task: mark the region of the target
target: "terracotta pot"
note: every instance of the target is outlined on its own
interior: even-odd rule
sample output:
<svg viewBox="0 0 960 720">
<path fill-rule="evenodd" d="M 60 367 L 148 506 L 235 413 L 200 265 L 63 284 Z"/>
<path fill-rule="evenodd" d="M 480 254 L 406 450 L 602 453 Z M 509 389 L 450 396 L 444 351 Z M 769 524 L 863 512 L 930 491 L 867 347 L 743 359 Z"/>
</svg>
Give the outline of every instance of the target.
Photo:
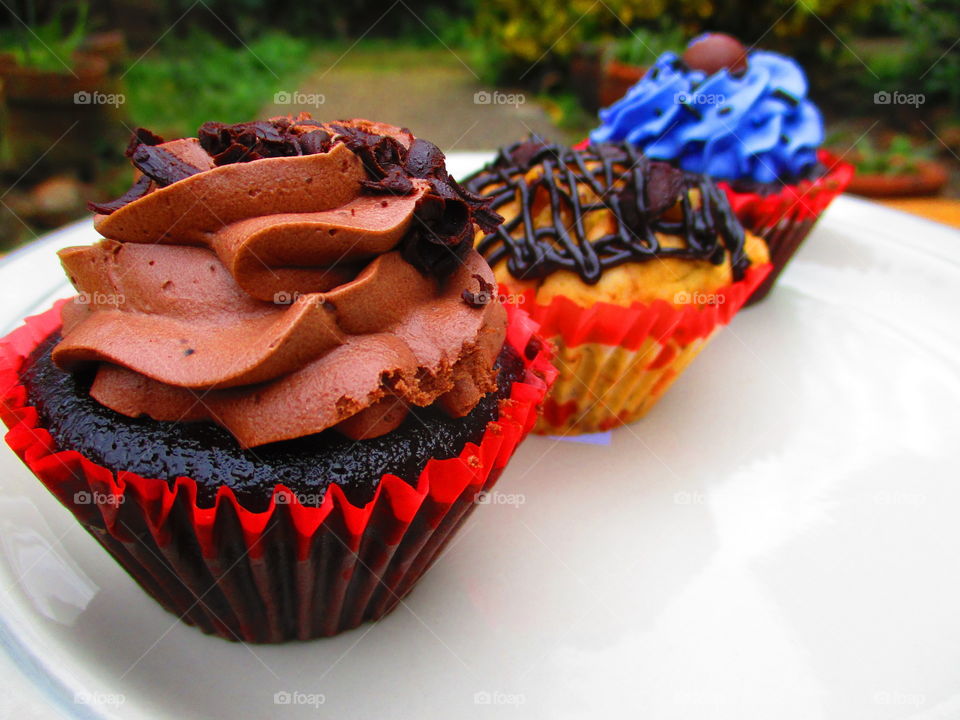
<svg viewBox="0 0 960 720">
<path fill-rule="evenodd" d="M 111 89 L 107 61 L 100 57 L 78 55 L 74 60 L 73 73 L 44 71 L 17 65 L 0 65 L 0 78 L 5 86 L 6 112 L 3 131 L 2 168 L 7 171 L 20 172 L 29 169 L 32 177 L 40 178 L 51 172 L 75 169 L 85 177 L 95 172 L 97 154 L 105 133 L 123 126 L 112 116 L 118 113 L 122 98 Z M 109 98 L 116 101 L 111 105 L 100 98 Z"/>
<path fill-rule="evenodd" d="M 599 90 L 602 78 L 602 67 L 601 52 L 598 47 L 586 46 L 581 48 L 571 57 L 570 66 L 570 83 L 573 90 L 581 104 L 588 112 L 596 112 L 599 107 Z"/>
<path fill-rule="evenodd" d="M 21 104 L 38 105 L 73 105 L 75 93 L 101 90 L 108 71 L 108 64 L 106 60 L 97 56 L 77 55 L 71 72 L 56 72 L 40 70 L 15 64 L 0 64 L 0 76 L 5 82 L 7 102 L 13 105 Z"/>
<path fill-rule="evenodd" d="M 908 174 L 887 175 L 883 174 L 865 174 L 857 172 L 846 190 L 858 195 L 875 198 L 930 196 L 938 193 L 948 181 L 948 173 L 942 164 L 931 161 L 917 161 L 916 171 Z"/>
<path fill-rule="evenodd" d="M 111 71 L 115 71 L 121 64 L 126 56 L 127 51 L 126 34 L 121 30 L 112 30 L 94 33 L 86 37 L 81 46 L 80 53 L 84 56 L 93 56 L 100 57 L 107 61 Z"/>
<path fill-rule="evenodd" d="M 624 96 L 630 88 L 640 80 L 648 69 L 644 67 L 631 65 L 615 60 L 611 60 L 604 67 L 600 85 L 599 98 L 602 107 L 608 107 Z"/>
</svg>

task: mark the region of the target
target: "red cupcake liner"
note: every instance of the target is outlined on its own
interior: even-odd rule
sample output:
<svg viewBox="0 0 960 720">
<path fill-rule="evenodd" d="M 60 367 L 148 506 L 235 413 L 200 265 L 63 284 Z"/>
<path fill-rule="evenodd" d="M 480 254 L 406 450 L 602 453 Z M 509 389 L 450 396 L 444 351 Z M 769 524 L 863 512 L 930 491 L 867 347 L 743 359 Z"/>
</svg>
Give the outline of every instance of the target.
<svg viewBox="0 0 960 720">
<path fill-rule="evenodd" d="M 625 306 L 599 302 L 585 308 L 564 296 L 557 296 L 547 305 L 536 303 L 534 290 L 528 290 L 522 296 L 523 306 L 540 326 L 541 334 L 556 344 L 559 375 L 544 405 L 544 412 L 533 432 L 549 434 L 603 431 L 638 419 L 647 413 L 687 366 L 720 326 L 727 324 L 771 271 L 772 266 L 768 263 L 749 268 L 742 279 L 711 293 L 688 293 L 673 304 L 662 300 Z M 592 346 L 581 351 L 579 346 Z"/>
<path fill-rule="evenodd" d="M 767 195 L 755 193 L 738 192 L 725 182 L 717 183 L 727 195 L 733 209 L 744 228 L 763 238 L 767 244 L 774 269 L 749 300 L 748 304 L 756 303 L 768 294 L 780 274 L 827 207 L 849 185 L 854 173 L 854 167 L 821 148 L 818 152 L 818 160 L 828 171 L 814 180 L 805 180 L 793 185 L 786 185 L 779 192 Z"/>
<path fill-rule="evenodd" d="M 660 299 L 648 304 L 637 303 L 627 306 L 599 302 L 585 308 L 564 296 L 555 296 L 548 305 L 538 304 L 535 300 L 535 290 L 526 290 L 523 295 L 523 307 L 540 327 L 540 334 L 547 339 L 557 337 L 567 346 L 576 346 L 585 343 L 596 343 L 636 350 L 650 337 L 660 342 L 671 339 L 681 346 L 686 346 L 696 340 L 708 337 L 718 325 L 726 325 L 773 269 L 769 263 L 748 268 L 743 278 L 712 293 L 687 293 L 686 304 L 678 306 Z M 696 303 L 698 295 L 709 296 L 710 302 L 701 305 Z"/>
<path fill-rule="evenodd" d="M 267 510 L 257 513 L 243 507 L 228 487 L 220 487 L 213 508 L 197 507 L 195 480 L 180 476 L 172 484 L 126 472 L 113 473 L 75 451 L 57 449 L 50 433 L 40 426 L 37 409 L 29 405 L 19 374 L 27 357 L 61 325 L 60 304 L 30 319 L 0 342 L 0 417 L 9 428 L 6 441 L 34 474 L 152 597 L 187 623 L 227 639 L 261 643 L 329 636 L 383 616 L 398 604 L 438 556 L 443 547 L 476 506 L 477 493 L 491 489 L 516 448 L 532 428 L 545 395 L 556 373 L 549 361 L 550 348 L 535 335 L 537 326 L 524 311 L 509 306 L 507 340 L 525 361 L 525 379 L 512 385 L 510 398 L 500 402 L 499 420 L 489 423 L 480 444 L 468 443 L 457 458 L 429 461 L 413 487 L 394 475 L 383 475 L 373 499 L 362 508 L 350 503 L 336 484 L 330 486 L 320 507 L 305 507 L 289 489 L 278 483 Z"/>
</svg>

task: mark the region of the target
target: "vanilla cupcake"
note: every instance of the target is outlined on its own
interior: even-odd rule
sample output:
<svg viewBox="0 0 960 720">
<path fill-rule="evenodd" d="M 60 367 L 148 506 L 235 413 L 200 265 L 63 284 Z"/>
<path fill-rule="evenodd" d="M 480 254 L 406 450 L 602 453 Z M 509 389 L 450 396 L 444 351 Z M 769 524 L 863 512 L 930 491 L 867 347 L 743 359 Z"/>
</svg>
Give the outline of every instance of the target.
<svg viewBox="0 0 960 720">
<path fill-rule="evenodd" d="M 556 361 L 559 376 L 547 400 L 538 431 L 550 433 L 598 432 L 638 419 L 648 411 L 721 325 L 726 324 L 770 270 L 765 243 L 741 228 L 724 194 L 708 179 L 644 157 L 628 144 L 599 144 L 577 151 L 532 139 L 503 149 L 494 162 L 463 182 L 467 189 L 489 200 L 505 221 L 491 231 L 478 230 L 476 248 L 489 261 L 504 292 L 531 314 L 558 349 Z"/>
</svg>

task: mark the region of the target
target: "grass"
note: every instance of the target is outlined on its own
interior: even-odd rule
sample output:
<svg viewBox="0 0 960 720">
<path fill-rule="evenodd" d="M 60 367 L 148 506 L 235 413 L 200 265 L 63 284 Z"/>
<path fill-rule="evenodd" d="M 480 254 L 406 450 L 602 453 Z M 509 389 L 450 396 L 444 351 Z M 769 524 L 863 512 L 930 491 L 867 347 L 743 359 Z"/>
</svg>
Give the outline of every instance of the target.
<svg viewBox="0 0 960 720">
<path fill-rule="evenodd" d="M 253 120 L 278 91 L 290 92 L 297 89 L 299 80 L 314 67 L 310 61 L 315 49 L 310 41 L 277 32 L 268 32 L 242 45 L 232 46 L 200 32 L 193 32 L 185 38 L 177 38 L 163 43 L 129 66 L 124 78 L 127 112 L 135 125 L 147 127 L 164 136 L 174 137 L 191 136 L 204 121 L 213 120 L 231 123 Z"/>
</svg>

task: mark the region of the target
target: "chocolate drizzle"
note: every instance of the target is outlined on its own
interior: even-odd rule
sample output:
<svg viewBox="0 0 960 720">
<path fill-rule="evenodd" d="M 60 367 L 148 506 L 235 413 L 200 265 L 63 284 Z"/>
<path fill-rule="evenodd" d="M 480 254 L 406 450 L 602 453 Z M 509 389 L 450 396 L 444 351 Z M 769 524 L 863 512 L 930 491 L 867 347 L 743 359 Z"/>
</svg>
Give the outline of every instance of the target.
<svg viewBox="0 0 960 720">
<path fill-rule="evenodd" d="M 744 234 L 724 194 L 706 177 L 680 171 L 665 163 L 650 160 L 625 143 L 607 143 L 576 150 L 532 139 L 502 149 L 493 163 L 464 181 L 465 188 L 491 199 L 493 211 L 519 201 L 520 211 L 482 238 L 476 247 L 492 266 L 506 259 L 508 270 L 518 279 L 542 278 L 560 269 L 575 272 L 589 285 L 598 282 L 604 270 L 629 262 L 642 262 L 657 258 L 679 258 L 723 264 L 729 256 L 734 278 L 740 280 L 750 263 L 744 252 Z M 592 213 L 609 212 L 615 217 L 616 231 L 593 239 L 587 235 Z M 534 222 L 534 202 L 548 202 L 550 222 Z M 666 247 L 659 241 L 657 234 L 682 237 L 682 247 Z M 700 196 L 697 208 L 691 199 L 692 189 Z M 593 202 L 583 202 L 584 193 L 597 197 Z M 540 170 L 531 177 L 529 171 L 536 167 Z"/>
</svg>

